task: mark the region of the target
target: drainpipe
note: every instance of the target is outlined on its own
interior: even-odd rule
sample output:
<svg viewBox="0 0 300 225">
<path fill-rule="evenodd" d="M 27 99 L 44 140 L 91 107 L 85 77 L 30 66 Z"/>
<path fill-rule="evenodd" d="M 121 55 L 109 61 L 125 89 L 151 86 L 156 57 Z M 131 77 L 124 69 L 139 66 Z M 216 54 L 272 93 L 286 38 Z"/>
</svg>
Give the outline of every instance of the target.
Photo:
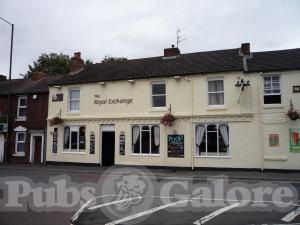
<svg viewBox="0 0 300 225">
<path fill-rule="evenodd" d="M 191 154 L 191 170 L 194 171 L 194 153 L 193 148 L 194 150 L 193 145 L 194 141 L 193 128 L 193 123 L 192 119 L 193 113 L 193 84 L 191 80 L 191 79 L 186 76 L 183 78 L 189 82 L 190 82 L 190 113 L 190 134 L 191 140 L 190 144 Z"/>
<path fill-rule="evenodd" d="M 259 127 L 259 133 L 260 141 L 259 145 L 260 153 L 260 157 L 261 163 L 260 161 L 261 167 L 261 171 L 265 170 L 264 169 L 264 157 L 263 140 L 263 133 L 262 128 L 263 130 L 262 121 L 262 114 L 261 110 L 262 106 L 261 99 L 261 95 L 262 91 L 261 86 L 261 78 L 263 74 L 261 71 L 259 74 L 259 92 L 258 90 L 259 96 Z"/>
</svg>

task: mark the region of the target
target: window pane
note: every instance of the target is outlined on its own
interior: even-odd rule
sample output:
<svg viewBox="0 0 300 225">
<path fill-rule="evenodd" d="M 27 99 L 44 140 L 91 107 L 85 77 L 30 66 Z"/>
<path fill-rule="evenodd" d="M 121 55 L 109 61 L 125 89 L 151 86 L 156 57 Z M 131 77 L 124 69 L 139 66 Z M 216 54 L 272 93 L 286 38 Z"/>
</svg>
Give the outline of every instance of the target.
<svg viewBox="0 0 300 225">
<path fill-rule="evenodd" d="M 203 135 L 202 141 L 200 145 L 200 149 L 199 147 L 200 151 L 200 155 L 206 155 L 206 130 Z"/>
<path fill-rule="evenodd" d="M 265 95 L 264 98 L 264 104 L 280 104 L 281 102 L 281 95 Z"/>
<path fill-rule="evenodd" d="M 207 131 L 217 131 L 217 126 L 215 125 L 208 125 L 207 127 Z"/>
<path fill-rule="evenodd" d="M 152 106 L 155 107 L 165 107 L 166 105 L 166 96 L 153 96 L 152 99 L 153 99 L 153 103 Z"/>
<path fill-rule="evenodd" d="M 79 101 L 71 101 L 70 104 L 70 111 L 79 111 Z"/>
<path fill-rule="evenodd" d="M 64 149 L 69 149 L 70 145 L 70 127 L 65 127 L 64 130 Z"/>
<path fill-rule="evenodd" d="M 133 153 L 135 153 L 139 154 L 140 152 L 140 134 L 138 134 L 138 137 L 136 142 L 133 147 Z"/>
<path fill-rule="evenodd" d="M 71 149 L 73 150 L 77 150 L 78 148 L 78 132 L 76 131 L 72 131 L 71 134 Z"/>
<path fill-rule="evenodd" d="M 152 84 L 152 94 L 154 95 L 161 94 L 165 94 L 166 92 L 165 84 Z"/>
<path fill-rule="evenodd" d="M 20 104 L 18 105 L 23 106 L 27 106 L 27 99 L 25 98 L 20 98 Z"/>
<path fill-rule="evenodd" d="M 70 99 L 73 100 L 71 99 L 76 99 L 76 100 L 80 99 L 80 91 L 78 90 L 70 90 Z"/>
<path fill-rule="evenodd" d="M 150 152 L 150 132 L 148 131 L 142 131 L 142 153 L 145 154 L 149 154 Z"/>
<path fill-rule="evenodd" d="M 217 132 L 207 132 L 207 152 L 210 153 L 217 153 L 217 147 L 218 149 L 217 142 Z"/>
<path fill-rule="evenodd" d="M 83 126 L 82 125 L 79 129 L 79 149 L 84 150 L 85 148 L 85 127 Z"/>
<path fill-rule="evenodd" d="M 216 80 L 212 81 L 208 81 L 208 91 L 211 92 L 221 91 L 225 90 L 223 88 L 223 80 Z"/>
<path fill-rule="evenodd" d="M 209 105 L 224 105 L 224 93 L 209 93 Z"/>
<path fill-rule="evenodd" d="M 17 143 L 17 152 L 25 152 L 25 143 Z"/>
<path fill-rule="evenodd" d="M 25 141 L 25 133 L 17 133 L 17 141 Z"/>
<path fill-rule="evenodd" d="M 159 154 L 160 138 L 160 133 L 159 126 L 152 126 L 151 129 L 151 147 L 152 145 L 151 153 L 154 154 Z"/>
<path fill-rule="evenodd" d="M 142 130 L 150 130 L 149 126 L 142 126 Z"/>
<path fill-rule="evenodd" d="M 22 117 L 26 117 L 26 108 L 19 108 L 19 115 L 17 116 Z"/>
<path fill-rule="evenodd" d="M 272 82 L 277 82 L 275 81 L 279 82 L 279 76 L 272 76 Z"/>
</svg>

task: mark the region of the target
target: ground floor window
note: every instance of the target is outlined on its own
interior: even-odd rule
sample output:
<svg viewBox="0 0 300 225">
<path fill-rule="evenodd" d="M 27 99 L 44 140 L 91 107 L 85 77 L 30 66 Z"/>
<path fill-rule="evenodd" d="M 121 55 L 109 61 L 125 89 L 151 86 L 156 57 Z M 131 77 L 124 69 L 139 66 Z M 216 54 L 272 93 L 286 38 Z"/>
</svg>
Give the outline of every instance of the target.
<svg viewBox="0 0 300 225">
<path fill-rule="evenodd" d="M 195 127 L 196 156 L 228 156 L 229 154 L 229 129 L 228 125 L 224 124 L 200 124 Z"/>
<path fill-rule="evenodd" d="M 132 126 L 132 152 L 135 154 L 159 154 L 160 150 L 159 151 L 160 143 L 160 127 L 157 125 L 136 125 Z"/>
<path fill-rule="evenodd" d="M 77 152 L 84 151 L 85 149 L 85 126 L 65 126 L 64 129 L 64 151 Z"/>
<path fill-rule="evenodd" d="M 16 132 L 16 140 L 15 153 L 18 154 L 25 154 L 25 144 L 26 136 L 26 132 Z"/>
</svg>

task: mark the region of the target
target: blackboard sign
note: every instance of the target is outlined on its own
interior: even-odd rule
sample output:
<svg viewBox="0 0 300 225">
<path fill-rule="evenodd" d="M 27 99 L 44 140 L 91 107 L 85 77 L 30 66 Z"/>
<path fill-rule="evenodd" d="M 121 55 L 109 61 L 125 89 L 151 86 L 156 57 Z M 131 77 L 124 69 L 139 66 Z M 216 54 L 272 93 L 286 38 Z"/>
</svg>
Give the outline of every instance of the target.
<svg viewBox="0 0 300 225">
<path fill-rule="evenodd" d="M 125 135 L 124 134 L 120 134 L 119 139 L 119 154 L 121 155 L 125 155 Z"/>
<path fill-rule="evenodd" d="M 93 131 L 91 131 L 90 136 L 90 154 L 95 154 L 95 135 Z"/>
<path fill-rule="evenodd" d="M 298 86 L 293 86 L 293 93 L 300 93 L 300 85 L 296 85 Z"/>
<path fill-rule="evenodd" d="M 54 128 L 53 135 L 52 136 L 53 140 L 52 145 L 52 151 L 53 153 L 57 153 L 57 128 Z"/>
<path fill-rule="evenodd" d="M 168 157 L 180 157 L 180 158 L 184 157 L 184 135 L 180 135 L 176 134 L 177 135 L 168 135 Z"/>
</svg>

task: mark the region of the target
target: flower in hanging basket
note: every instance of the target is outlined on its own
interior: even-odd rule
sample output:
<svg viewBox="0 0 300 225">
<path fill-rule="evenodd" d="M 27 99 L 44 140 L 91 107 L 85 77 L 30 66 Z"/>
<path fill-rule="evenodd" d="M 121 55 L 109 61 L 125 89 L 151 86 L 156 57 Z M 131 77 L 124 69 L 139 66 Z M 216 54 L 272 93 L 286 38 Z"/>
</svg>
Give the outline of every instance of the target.
<svg viewBox="0 0 300 225">
<path fill-rule="evenodd" d="M 172 126 L 173 122 L 175 121 L 175 117 L 170 113 L 166 113 L 161 119 L 161 123 L 166 126 Z"/>
<path fill-rule="evenodd" d="M 292 120 L 296 120 L 300 118 L 298 113 L 296 109 L 295 111 L 293 104 L 292 105 L 292 101 L 290 101 L 290 108 L 287 113 L 286 115 Z"/>
<path fill-rule="evenodd" d="M 53 117 L 53 118 L 49 120 L 49 125 L 51 126 L 58 125 L 63 123 L 63 119 L 62 119 L 59 117 Z"/>
</svg>

